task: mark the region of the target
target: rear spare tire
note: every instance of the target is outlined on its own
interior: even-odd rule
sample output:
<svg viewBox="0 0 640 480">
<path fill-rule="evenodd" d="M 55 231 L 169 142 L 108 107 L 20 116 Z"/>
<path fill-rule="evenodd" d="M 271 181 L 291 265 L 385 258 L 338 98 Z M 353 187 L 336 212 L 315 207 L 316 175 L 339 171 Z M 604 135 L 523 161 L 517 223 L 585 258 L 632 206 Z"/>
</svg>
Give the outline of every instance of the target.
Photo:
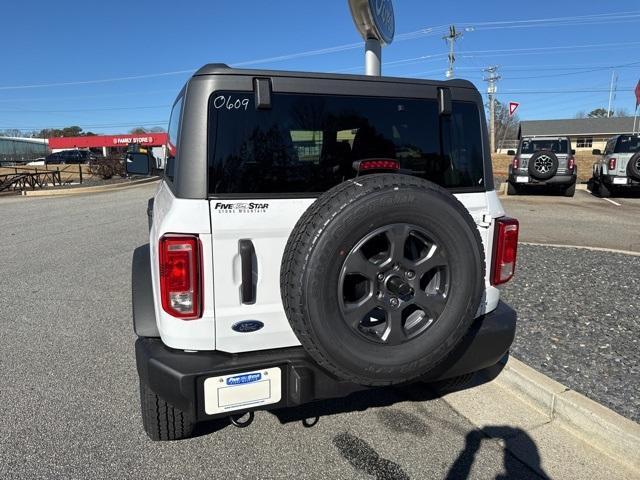
<svg viewBox="0 0 640 480">
<path fill-rule="evenodd" d="M 528 161 L 528 170 L 530 175 L 538 180 L 547 180 L 553 177 L 557 172 L 559 163 L 558 159 L 554 152 L 545 150 L 536 152 Z"/>
<path fill-rule="evenodd" d="M 428 181 L 404 175 L 381 174 L 361 177 L 341 184 L 322 195 L 301 217 L 290 236 L 283 257 L 281 271 L 281 294 L 287 317 L 300 342 L 317 363 L 342 379 L 365 385 L 387 385 L 411 381 L 425 374 L 443 360 L 467 331 L 478 309 L 484 289 L 484 253 L 477 227 L 465 207 L 446 190 Z"/>
<path fill-rule="evenodd" d="M 640 152 L 636 152 L 630 159 L 627 166 L 627 172 L 628 176 L 636 180 L 640 181 Z"/>
</svg>

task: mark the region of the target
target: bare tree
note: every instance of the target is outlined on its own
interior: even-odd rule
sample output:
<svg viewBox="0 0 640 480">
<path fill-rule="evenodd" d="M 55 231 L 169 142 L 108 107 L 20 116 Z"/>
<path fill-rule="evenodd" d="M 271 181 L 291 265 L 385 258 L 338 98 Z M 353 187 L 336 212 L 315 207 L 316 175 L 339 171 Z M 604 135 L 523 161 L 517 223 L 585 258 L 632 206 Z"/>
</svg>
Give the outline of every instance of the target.
<svg viewBox="0 0 640 480">
<path fill-rule="evenodd" d="M 496 101 L 495 109 L 496 141 L 497 149 L 502 148 L 504 142 L 517 140 L 520 121 L 517 114 L 512 116 L 509 115 L 509 105 Z"/>
</svg>

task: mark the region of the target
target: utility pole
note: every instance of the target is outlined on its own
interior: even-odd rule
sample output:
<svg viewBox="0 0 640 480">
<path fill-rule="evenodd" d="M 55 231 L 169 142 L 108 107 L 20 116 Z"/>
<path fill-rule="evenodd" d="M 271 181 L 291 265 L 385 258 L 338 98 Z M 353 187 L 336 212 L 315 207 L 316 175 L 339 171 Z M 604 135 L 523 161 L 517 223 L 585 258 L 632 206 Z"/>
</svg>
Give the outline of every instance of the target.
<svg viewBox="0 0 640 480">
<path fill-rule="evenodd" d="M 448 43 L 449 47 L 449 56 L 448 54 L 449 67 L 445 74 L 446 78 L 452 78 L 454 75 L 455 51 L 455 42 L 464 35 L 463 33 L 457 31 L 455 25 L 451 25 L 449 28 L 449 34 L 441 38 Z"/>
<path fill-rule="evenodd" d="M 611 117 L 612 102 L 615 98 L 615 92 L 617 88 L 617 75 L 615 71 L 613 71 L 612 74 L 611 83 L 610 87 L 609 100 L 607 114 L 607 118 Z"/>
<path fill-rule="evenodd" d="M 497 73 L 499 66 L 491 66 L 483 70 L 488 74 L 483 80 L 488 82 L 488 90 L 487 90 L 489 99 L 490 119 L 489 123 L 490 137 L 490 143 L 491 153 L 495 153 L 496 144 L 495 113 L 495 96 L 497 92 L 497 83 L 502 77 Z"/>
</svg>

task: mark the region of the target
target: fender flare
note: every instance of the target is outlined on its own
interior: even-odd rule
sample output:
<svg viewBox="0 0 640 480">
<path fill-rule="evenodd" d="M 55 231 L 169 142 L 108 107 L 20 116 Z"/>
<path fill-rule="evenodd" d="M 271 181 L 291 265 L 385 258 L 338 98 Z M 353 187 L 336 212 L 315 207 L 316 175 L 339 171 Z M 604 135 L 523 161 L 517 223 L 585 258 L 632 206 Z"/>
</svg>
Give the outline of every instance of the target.
<svg viewBox="0 0 640 480">
<path fill-rule="evenodd" d="M 160 334 L 157 327 L 155 312 L 152 282 L 150 262 L 150 251 L 149 244 L 135 248 L 132 259 L 132 275 L 131 279 L 132 297 L 132 311 L 134 331 L 138 337 L 159 338 Z"/>
</svg>

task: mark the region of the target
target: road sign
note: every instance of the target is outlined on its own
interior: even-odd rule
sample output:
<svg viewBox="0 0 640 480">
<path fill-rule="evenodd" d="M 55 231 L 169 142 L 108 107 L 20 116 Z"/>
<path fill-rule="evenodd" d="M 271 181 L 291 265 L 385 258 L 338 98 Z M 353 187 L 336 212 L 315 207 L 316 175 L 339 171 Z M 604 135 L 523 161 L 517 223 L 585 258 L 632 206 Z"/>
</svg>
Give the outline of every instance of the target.
<svg viewBox="0 0 640 480">
<path fill-rule="evenodd" d="M 509 105 L 509 115 L 510 117 L 514 115 L 516 111 L 520 104 L 521 103 L 515 102 L 510 102 Z"/>
</svg>

